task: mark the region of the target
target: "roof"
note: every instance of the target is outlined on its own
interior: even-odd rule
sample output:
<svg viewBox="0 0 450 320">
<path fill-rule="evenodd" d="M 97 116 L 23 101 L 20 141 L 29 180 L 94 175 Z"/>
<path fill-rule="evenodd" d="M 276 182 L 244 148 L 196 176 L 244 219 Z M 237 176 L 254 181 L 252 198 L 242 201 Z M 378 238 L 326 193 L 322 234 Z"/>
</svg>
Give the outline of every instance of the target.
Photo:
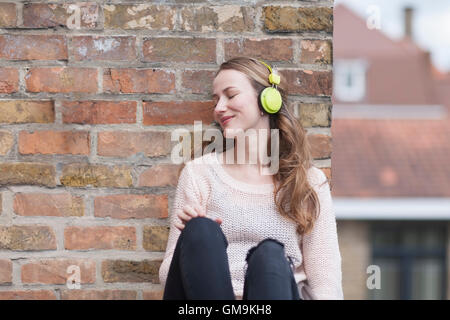
<svg viewBox="0 0 450 320">
<path fill-rule="evenodd" d="M 333 53 L 333 61 L 337 62 L 341 59 L 349 59 L 362 58 L 368 62 L 366 90 L 366 96 L 362 103 L 371 104 L 435 104 L 440 102 L 440 97 L 437 91 L 433 77 L 433 67 L 431 63 L 429 52 L 421 48 L 409 38 L 404 38 L 397 41 L 389 38 L 377 29 L 368 29 L 366 21 L 343 4 L 338 4 L 334 10 Z M 334 97 L 334 102 L 341 102 Z"/>
<path fill-rule="evenodd" d="M 332 195 L 340 197 L 450 197 L 450 166 L 448 165 L 450 157 L 450 126 L 448 120 L 412 119 L 332 119 L 332 127 L 333 147 L 331 159 L 332 165 Z"/>
</svg>

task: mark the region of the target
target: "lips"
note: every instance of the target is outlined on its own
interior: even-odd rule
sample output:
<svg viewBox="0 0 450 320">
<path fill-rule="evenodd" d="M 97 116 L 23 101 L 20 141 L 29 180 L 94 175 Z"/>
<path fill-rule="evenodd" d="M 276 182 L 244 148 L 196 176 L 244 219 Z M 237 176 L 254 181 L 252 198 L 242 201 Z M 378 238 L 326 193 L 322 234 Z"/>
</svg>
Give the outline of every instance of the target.
<svg viewBox="0 0 450 320">
<path fill-rule="evenodd" d="M 229 122 L 231 118 L 235 117 L 233 116 L 225 116 L 221 118 L 222 125 L 223 124 L 225 124 Z"/>
</svg>

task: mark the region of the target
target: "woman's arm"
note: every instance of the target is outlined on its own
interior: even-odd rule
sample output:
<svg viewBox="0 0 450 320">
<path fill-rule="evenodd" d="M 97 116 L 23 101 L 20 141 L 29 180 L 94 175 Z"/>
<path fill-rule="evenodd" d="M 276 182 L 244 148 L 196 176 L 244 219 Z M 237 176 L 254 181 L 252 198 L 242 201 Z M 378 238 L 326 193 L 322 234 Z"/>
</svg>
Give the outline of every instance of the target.
<svg viewBox="0 0 450 320">
<path fill-rule="evenodd" d="M 169 215 L 169 220 L 170 228 L 167 245 L 163 261 L 159 270 L 159 280 L 164 289 L 170 265 L 178 238 L 181 232 L 174 224 L 177 222 L 182 225 L 182 222 L 177 215 L 177 211 L 182 209 L 187 204 L 192 206 L 196 205 L 200 205 L 201 199 L 200 192 L 195 183 L 193 174 L 192 173 L 191 162 L 187 162 L 180 173 L 172 208 Z"/>
<path fill-rule="evenodd" d="M 312 185 L 318 196 L 320 203 L 320 213 L 311 232 L 302 237 L 302 250 L 305 272 L 307 276 L 308 283 L 317 299 L 324 300 L 338 300 L 343 299 L 341 264 L 341 257 L 339 249 L 335 214 L 329 184 L 325 175 L 320 169 L 313 167 L 313 181 Z"/>
</svg>

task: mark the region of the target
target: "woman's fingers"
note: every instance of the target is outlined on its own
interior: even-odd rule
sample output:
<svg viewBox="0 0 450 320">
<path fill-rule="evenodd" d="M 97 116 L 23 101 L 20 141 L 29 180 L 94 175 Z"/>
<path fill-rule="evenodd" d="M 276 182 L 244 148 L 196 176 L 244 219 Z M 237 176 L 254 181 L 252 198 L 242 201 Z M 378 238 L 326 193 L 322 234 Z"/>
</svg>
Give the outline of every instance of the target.
<svg viewBox="0 0 450 320">
<path fill-rule="evenodd" d="M 188 221 L 192 218 L 190 216 L 185 213 L 185 212 L 180 210 L 178 213 L 178 217 L 182 220 L 183 223 Z"/>
<path fill-rule="evenodd" d="M 176 222 L 174 223 L 175 227 L 177 227 L 180 231 L 184 229 L 185 225 L 184 227 L 184 224 L 180 224 Z"/>
<path fill-rule="evenodd" d="M 198 205 L 195 205 L 194 208 L 198 214 L 198 216 L 205 217 L 206 215 L 206 214 L 202 208 Z"/>
<path fill-rule="evenodd" d="M 194 208 L 189 205 L 185 205 L 183 209 L 183 210 L 186 214 L 190 216 L 189 220 L 193 217 L 199 216 L 198 215 L 198 214 Z"/>
</svg>

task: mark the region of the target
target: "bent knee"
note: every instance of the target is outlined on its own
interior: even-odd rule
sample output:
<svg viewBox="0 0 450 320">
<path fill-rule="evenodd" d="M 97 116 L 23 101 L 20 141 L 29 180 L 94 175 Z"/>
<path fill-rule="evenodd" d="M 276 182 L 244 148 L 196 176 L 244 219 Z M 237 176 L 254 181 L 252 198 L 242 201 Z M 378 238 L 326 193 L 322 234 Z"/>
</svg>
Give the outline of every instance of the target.
<svg viewBox="0 0 450 320">
<path fill-rule="evenodd" d="M 218 223 L 209 218 L 205 217 L 200 217 L 198 216 L 193 218 L 186 222 L 185 227 L 183 230 L 185 236 L 197 239 L 198 240 L 206 237 L 210 240 L 212 235 L 221 235 L 222 231 Z"/>
<path fill-rule="evenodd" d="M 266 259 L 272 259 L 277 256 L 284 256 L 284 244 L 279 241 L 275 239 L 270 238 L 266 238 L 260 242 L 255 246 L 249 250 L 247 254 L 246 261 L 250 260 L 250 257 L 255 256 L 257 260 Z"/>
</svg>

